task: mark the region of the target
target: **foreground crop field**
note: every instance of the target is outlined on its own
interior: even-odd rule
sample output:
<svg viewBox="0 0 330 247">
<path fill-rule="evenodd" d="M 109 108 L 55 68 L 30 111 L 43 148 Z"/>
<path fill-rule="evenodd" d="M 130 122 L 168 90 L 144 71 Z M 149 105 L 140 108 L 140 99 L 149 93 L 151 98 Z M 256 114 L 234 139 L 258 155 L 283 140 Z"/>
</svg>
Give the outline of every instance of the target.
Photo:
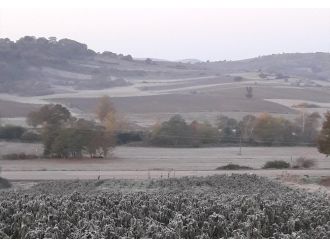
<svg viewBox="0 0 330 247">
<path fill-rule="evenodd" d="M 0 192 L 0 238 L 7 238 L 330 238 L 330 204 L 329 199 L 326 195 L 309 193 L 294 189 L 255 175 L 223 175 L 202 178 L 188 177 L 177 179 L 135 181 L 131 180 L 67 181 L 46 182 L 35 185 L 28 189 L 22 190 L 9 190 Z"/>
</svg>

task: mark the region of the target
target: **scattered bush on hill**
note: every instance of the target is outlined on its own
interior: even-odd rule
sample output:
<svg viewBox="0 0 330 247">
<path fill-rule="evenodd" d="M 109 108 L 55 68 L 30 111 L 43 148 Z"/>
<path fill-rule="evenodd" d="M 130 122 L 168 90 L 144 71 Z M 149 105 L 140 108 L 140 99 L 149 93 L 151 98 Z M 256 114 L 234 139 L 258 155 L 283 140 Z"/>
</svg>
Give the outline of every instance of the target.
<svg viewBox="0 0 330 247">
<path fill-rule="evenodd" d="M 290 168 L 290 164 L 288 162 L 281 160 L 275 160 L 273 161 L 269 161 L 265 163 L 265 165 L 261 168 L 266 169 L 286 169 Z"/>
</svg>

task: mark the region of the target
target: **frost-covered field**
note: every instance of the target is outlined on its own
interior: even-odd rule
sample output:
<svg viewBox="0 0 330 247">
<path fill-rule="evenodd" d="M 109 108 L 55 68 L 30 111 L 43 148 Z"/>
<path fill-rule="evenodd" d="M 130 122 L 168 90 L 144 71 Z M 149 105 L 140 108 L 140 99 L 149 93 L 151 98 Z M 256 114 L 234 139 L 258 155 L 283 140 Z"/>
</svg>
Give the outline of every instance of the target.
<svg viewBox="0 0 330 247">
<path fill-rule="evenodd" d="M 40 183 L 24 190 L 4 190 L 0 192 L 0 238 L 330 238 L 330 202 L 328 196 L 316 193 L 312 194 L 299 190 L 290 188 L 264 178 L 253 175 L 223 175 L 200 178 L 188 178 L 140 181 L 126 180 L 60 181 Z"/>
<path fill-rule="evenodd" d="M 290 108 L 295 109 L 294 105 L 298 105 L 303 103 L 312 104 L 318 107 L 314 108 L 309 108 L 311 107 L 305 108 L 295 108 L 308 113 L 318 112 L 322 115 L 326 113 L 326 112 L 330 110 L 330 103 L 319 102 L 315 101 L 302 100 L 284 99 L 266 99 L 264 100 L 280 104 Z"/>
<path fill-rule="evenodd" d="M 232 163 L 247 166 L 254 168 L 261 168 L 266 161 L 282 159 L 291 163 L 298 157 L 304 157 L 314 159 L 318 165 L 315 169 L 309 170 L 290 170 L 289 173 L 300 175 L 330 176 L 330 159 L 318 152 L 316 148 L 310 147 L 242 147 L 242 155 L 238 155 L 239 147 L 193 148 L 163 148 L 141 147 L 126 147 L 122 146 L 115 149 L 112 158 L 108 159 L 59 160 L 0 160 L 0 167 L 2 167 L 2 176 L 12 179 L 73 179 L 77 178 L 84 179 L 94 179 L 100 176 L 103 178 L 132 178 L 145 179 L 149 177 L 157 178 L 170 176 L 174 177 L 174 170 L 177 177 L 182 176 L 221 174 L 229 171 L 215 171 L 217 167 Z M 13 152 L 23 152 L 33 154 L 40 154 L 42 151 L 42 146 L 38 144 L 8 143 L 1 142 L 0 145 L 0 155 Z M 283 171 L 265 170 L 256 170 L 251 172 L 264 176 L 276 176 L 284 172 Z"/>
<path fill-rule="evenodd" d="M 242 155 L 238 155 L 239 151 L 239 147 L 180 148 L 133 147 L 119 146 L 114 150 L 111 158 L 107 159 L 59 160 L 26 160 L 20 161 L 0 160 L 0 166 L 5 170 L 100 170 L 163 170 L 171 169 L 180 170 L 213 170 L 219 166 L 228 164 L 230 162 L 255 168 L 259 168 L 267 161 L 277 159 L 284 160 L 290 162 L 299 157 L 303 157 L 315 159 L 318 164 L 318 168 L 330 168 L 330 159 L 324 155 L 319 153 L 315 147 L 242 147 Z M 42 154 L 42 145 L 38 144 L 0 142 L 0 155 L 15 152 L 24 152 L 28 154 Z"/>
</svg>

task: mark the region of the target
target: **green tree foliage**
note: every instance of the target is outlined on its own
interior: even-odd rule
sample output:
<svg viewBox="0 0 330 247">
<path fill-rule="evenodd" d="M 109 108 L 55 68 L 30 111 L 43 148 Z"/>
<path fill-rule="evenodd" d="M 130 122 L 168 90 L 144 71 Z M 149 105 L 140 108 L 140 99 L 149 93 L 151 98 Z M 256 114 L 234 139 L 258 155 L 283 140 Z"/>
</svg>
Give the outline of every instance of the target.
<svg viewBox="0 0 330 247">
<path fill-rule="evenodd" d="M 220 132 L 220 137 L 222 142 L 227 142 L 231 143 L 233 142 L 237 142 L 237 140 L 239 132 L 239 124 L 236 119 L 230 118 L 226 116 L 222 115 L 220 115 L 217 119 L 217 120 L 216 124 L 218 129 Z"/>
<path fill-rule="evenodd" d="M 42 126 L 42 141 L 44 145 L 44 155 L 48 157 L 67 158 L 82 158 L 84 153 L 88 153 L 92 157 L 99 156 L 106 157 L 110 149 L 115 146 L 115 138 L 113 134 L 107 131 L 105 127 L 97 124 L 95 122 L 82 119 L 77 119 L 71 116 L 70 112 L 64 107 L 60 105 L 48 105 L 41 107 L 39 111 L 31 112 L 28 116 L 27 122 L 31 125 L 36 126 Z"/>
<path fill-rule="evenodd" d="M 253 133 L 255 126 L 255 124 L 257 117 L 253 115 L 247 115 L 242 118 L 242 119 L 239 123 L 239 129 L 241 130 L 242 138 L 242 139 L 250 141 L 254 140 L 253 139 Z"/>
<path fill-rule="evenodd" d="M 59 104 L 50 104 L 48 105 L 42 106 L 39 110 L 30 112 L 27 117 L 27 123 L 35 127 L 41 125 L 47 126 L 49 127 L 56 128 L 60 127 L 68 121 L 71 117 L 71 115 L 68 109 Z"/>
<path fill-rule="evenodd" d="M 129 131 L 125 132 L 120 132 L 116 134 L 116 138 L 117 144 L 126 144 L 132 142 L 139 142 L 143 141 L 145 134 L 145 132 L 141 131 Z"/>
<path fill-rule="evenodd" d="M 265 169 L 286 169 L 290 168 L 290 164 L 288 162 L 281 160 L 273 160 L 275 161 L 270 161 L 266 162 L 262 168 Z"/>
<path fill-rule="evenodd" d="M 21 139 L 21 138 L 25 131 L 26 133 L 26 129 L 20 126 L 6 125 L 7 126 L 0 127 L 0 139 L 11 140 L 16 140 Z"/>
<path fill-rule="evenodd" d="M 220 137 L 218 129 L 212 126 L 209 122 L 205 121 L 204 123 L 200 123 L 196 121 L 193 121 L 190 126 L 192 129 L 192 135 L 195 142 L 199 144 L 214 144 L 219 142 L 219 137 Z"/>
<path fill-rule="evenodd" d="M 222 115 L 217 118 L 215 127 L 207 122 L 202 123 L 195 121 L 189 124 L 179 115 L 174 116 L 168 121 L 155 125 L 152 131 L 150 140 L 151 144 L 163 146 L 197 146 L 205 144 L 213 145 L 220 144 L 233 144 L 242 143 L 248 145 L 274 145 L 281 146 L 304 145 L 316 145 L 315 137 L 318 133 L 319 120 L 319 116 L 316 112 L 305 116 L 304 132 L 300 122 L 294 121 L 290 121 L 281 117 L 277 117 L 266 113 L 263 113 L 258 116 L 248 115 L 244 116 L 241 121 Z"/>
<path fill-rule="evenodd" d="M 107 131 L 106 127 L 98 125 L 94 122 L 83 119 L 76 119 L 72 125 L 74 129 L 79 131 L 81 136 L 82 136 L 81 141 L 83 144 L 83 150 L 87 151 L 91 157 L 106 157 L 111 149 L 115 147 L 116 143 L 116 138 L 112 132 Z"/>
<path fill-rule="evenodd" d="M 151 134 L 150 141 L 153 145 L 168 146 L 198 146 L 204 144 L 216 144 L 219 140 L 219 131 L 208 122 L 200 123 L 194 120 L 191 124 L 187 124 L 185 120 L 180 115 L 176 115 L 159 125 L 154 126 Z"/>
<path fill-rule="evenodd" d="M 6 125 L 4 126 L 0 126 L 0 139 L 9 140 L 18 140 L 26 142 L 35 142 L 40 141 L 40 135 L 37 133 L 33 131 L 29 131 L 29 130 L 21 126 L 10 125 Z"/>
<path fill-rule="evenodd" d="M 62 158 L 74 157 L 75 158 L 81 158 L 82 156 L 82 152 L 84 148 L 88 141 L 87 138 L 88 136 L 83 130 L 68 128 L 64 129 L 61 129 L 55 138 L 52 143 L 51 150 L 52 155 Z"/>
<path fill-rule="evenodd" d="M 254 137 L 255 141 L 270 145 L 275 144 L 287 144 L 289 145 L 298 142 L 296 133 L 298 128 L 290 121 L 280 117 L 274 117 L 268 114 L 264 113 L 259 116 L 256 120 L 254 128 Z"/>
<path fill-rule="evenodd" d="M 297 118 L 296 121 L 297 126 L 299 126 L 299 130 L 301 133 L 301 139 L 306 142 L 311 141 L 316 142 L 319 132 L 319 128 L 321 124 L 320 122 L 321 118 L 321 115 L 317 112 L 313 112 L 315 113 L 307 114 L 301 114 L 301 117 Z"/>
<path fill-rule="evenodd" d="M 327 155 L 327 157 L 330 153 L 330 112 L 327 112 L 325 115 L 325 121 L 323 122 L 322 129 L 318 137 L 318 141 L 317 143 L 319 152 Z"/>
<path fill-rule="evenodd" d="M 191 145 L 192 134 L 192 130 L 190 127 L 183 118 L 179 115 L 176 115 L 172 117 L 171 116 L 170 120 L 164 122 L 158 127 L 154 128 L 154 129 L 151 135 L 151 143 L 158 145 L 170 146 Z"/>
<path fill-rule="evenodd" d="M 71 117 L 69 110 L 59 104 L 51 104 L 42 106 L 39 110 L 30 112 L 27 117 L 26 123 L 35 127 L 42 126 L 42 139 L 44 146 L 44 155 L 49 156 L 52 152 L 52 146 L 55 140 L 59 134 L 62 128 L 69 124 Z"/>
</svg>

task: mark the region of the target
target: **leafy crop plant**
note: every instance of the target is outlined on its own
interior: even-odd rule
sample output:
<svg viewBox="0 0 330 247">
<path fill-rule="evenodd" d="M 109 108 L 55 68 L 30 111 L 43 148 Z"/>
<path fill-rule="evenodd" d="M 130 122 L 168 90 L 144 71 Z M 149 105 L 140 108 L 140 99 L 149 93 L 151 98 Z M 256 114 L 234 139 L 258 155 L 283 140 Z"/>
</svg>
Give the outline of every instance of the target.
<svg viewBox="0 0 330 247">
<path fill-rule="evenodd" d="M 89 181 L 62 181 L 44 182 L 25 190 L 1 190 L 0 195 L 0 238 L 7 238 L 187 238 L 330 238 L 330 202 L 328 196 L 321 194 L 313 194 L 290 188 L 265 178 L 254 175 L 227 175 L 203 177 L 190 177 L 145 181 L 119 180 L 105 180 L 101 182 Z"/>
</svg>

